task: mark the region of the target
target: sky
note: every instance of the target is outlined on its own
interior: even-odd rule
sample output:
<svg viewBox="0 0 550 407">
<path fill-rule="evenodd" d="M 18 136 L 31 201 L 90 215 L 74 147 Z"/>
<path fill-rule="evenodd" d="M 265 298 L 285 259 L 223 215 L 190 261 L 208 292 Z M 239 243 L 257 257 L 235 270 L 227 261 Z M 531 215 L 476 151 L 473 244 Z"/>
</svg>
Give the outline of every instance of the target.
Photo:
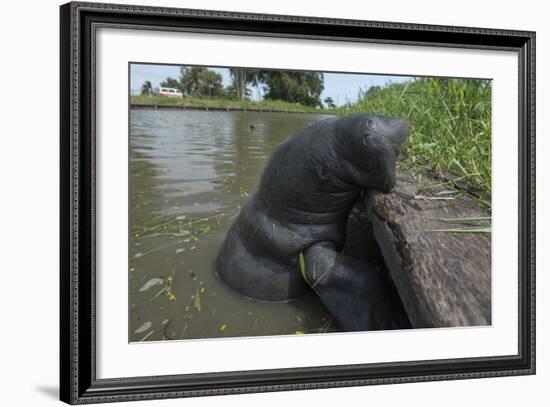
<svg viewBox="0 0 550 407">
<path fill-rule="evenodd" d="M 331 97 L 338 107 L 348 102 L 352 103 L 357 100 L 359 89 L 366 90 L 372 86 L 383 86 L 390 83 L 396 83 L 406 81 L 412 79 L 411 77 L 370 74 L 325 73 L 324 74 L 324 89 L 321 95 L 321 101 L 327 97 Z M 180 65 L 175 65 L 131 64 L 131 90 L 132 94 L 139 94 L 141 86 L 147 80 L 151 81 L 153 87 L 158 87 L 162 81 L 169 77 L 178 79 L 180 75 Z M 221 74 L 223 85 L 227 86 L 231 84 L 231 80 L 228 68 L 222 68 L 208 67 L 208 68 Z M 253 100 L 258 100 L 259 96 L 256 88 L 251 88 Z"/>
</svg>

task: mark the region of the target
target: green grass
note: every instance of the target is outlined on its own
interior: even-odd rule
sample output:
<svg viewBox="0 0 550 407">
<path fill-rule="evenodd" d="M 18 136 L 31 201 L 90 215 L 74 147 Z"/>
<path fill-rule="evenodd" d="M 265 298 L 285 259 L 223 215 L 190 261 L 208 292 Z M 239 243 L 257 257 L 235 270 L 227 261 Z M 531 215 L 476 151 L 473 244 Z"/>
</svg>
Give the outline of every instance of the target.
<svg viewBox="0 0 550 407">
<path fill-rule="evenodd" d="M 354 112 L 364 112 L 402 117 L 408 120 L 411 128 L 411 135 L 402 148 L 406 159 L 399 165 L 418 175 L 429 169 L 437 174 L 459 178 L 469 185 L 486 193 L 491 192 L 491 86 L 489 81 L 452 79 L 423 78 L 400 84 L 393 84 L 364 95 L 360 101 L 352 105 L 339 109 L 338 113 L 342 115 Z"/>
<path fill-rule="evenodd" d="M 306 112 L 319 113 L 331 113 L 335 111 L 323 109 L 318 109 L 300 104 L 276 100 L 251 101 L 247 100 L 243 101 L 239 100 L 223 99 L 212 99 L 192 97 L 175 98 L 155 96 L 131 96 L 130 100 L 132 104 L 163 105 L 168 105 L 198 107 L 245 109 L 258 109 L 278 111 Z"/>
<path fill-rule="evenodd" d="M 311 282 L 310 282 L 306 272 L 305 259 L 303 252 L 300 252 L 299 255 L 299 264 L 300 272 L 303 278 L 309 286 L 312 286 Z"/>
</svg>

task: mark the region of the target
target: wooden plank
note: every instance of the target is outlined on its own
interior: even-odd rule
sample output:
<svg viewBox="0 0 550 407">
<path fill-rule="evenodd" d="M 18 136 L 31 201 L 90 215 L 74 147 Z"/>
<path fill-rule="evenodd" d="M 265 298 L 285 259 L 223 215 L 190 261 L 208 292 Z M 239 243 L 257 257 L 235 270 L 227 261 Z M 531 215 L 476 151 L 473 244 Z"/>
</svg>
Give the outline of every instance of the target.
<svg viewBox="0 0 550 407">
<path fill-rule="evenodd" d="M 450 194 L 449 188 L 432 180 L 426 180 L 419 184 L 409 175 L 398 171 L 397 184 L 394 192 L 387 194 L 371 191 L 365 195 L 367 217 L 372 224 L 373 232 L 385 262 L 399 293 L 414 328 L 429 327 L 478 326 L 491 325 L 491 233 L 435 232 L 434 230 L 490 225 L 490 221 L 454 222 L 443 221 L 443 218 L 488 217 L 491 213 L 469 196 Z"/>
</svg>

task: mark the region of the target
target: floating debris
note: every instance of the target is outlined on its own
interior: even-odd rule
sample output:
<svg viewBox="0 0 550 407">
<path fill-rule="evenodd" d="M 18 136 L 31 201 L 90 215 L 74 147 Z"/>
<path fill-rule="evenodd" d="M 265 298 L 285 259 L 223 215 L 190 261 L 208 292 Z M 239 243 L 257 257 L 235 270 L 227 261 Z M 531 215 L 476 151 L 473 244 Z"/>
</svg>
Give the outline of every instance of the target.
<svg viewBox="0 0 550 407">
<path fill-rule="evenodd" d="M 153 301 L 163 293 L 166 291 L 166 287 L 163 287 L 162 290 L 159 291 L 155 296 L 151 298 L 150 302 L 152 302 Z"/>
<path fill-rule="evenodd" d="M 151 328 L 152 326 L 152 322 L 150 321 L 148 321 L 146 322 L 134 331 L 135 334 L 139 334 L 145 332 Z"/>
<path fill-rule="evenodd" d="M 139 341 L 144 341 L 156 331 L 153 330 L 151 331 L 144 337 Z"/>
<path fill-rule="evenodd" d="M 206 234 L 210 232 L 211 228 L 210 226 L 199 226 L 195 228 L 196 233 L 200 236 Z"/>
<path fill-rule="evenodd" d="M 137 291 L 142 292 L 144 292 L 148 290 L 152 287 L 157 285 L 161 285 L 164 284 L 164 280 L 160 278 L 153 278 L 149 280 Z"/>
<path fill-rule="evenodd" d="M 202 308 L 201 305 L 200 294 L 198 288 L 196 294 L 194 297 L 194 308 L 199 312 L 201 312 Z"/>
<path fill-rule="evenodd" d="M 166 282 L 167 296 L 169 301 L 173 301 L 176 300 L 176 296 L 174 294 L 172 288 L 174 287 L 172 286 L 173 280 L 173 276 L 171 275 L 167 277 Z"/>
<path fill-rule="evenodd" d="M 176 296 L 173 292 L 173 285 L 172 287 L 173 280 L 173 276 L 171 275 L 166 278 L 166 280 L 162 280 L 162 281 L 165 285 L 155 296 L 150 299 L 150 303 L 151 302 L 153 301 L 163 293 L 165 293 L 169 301 L 173 301 L 176 300 Z"/>
</svg>

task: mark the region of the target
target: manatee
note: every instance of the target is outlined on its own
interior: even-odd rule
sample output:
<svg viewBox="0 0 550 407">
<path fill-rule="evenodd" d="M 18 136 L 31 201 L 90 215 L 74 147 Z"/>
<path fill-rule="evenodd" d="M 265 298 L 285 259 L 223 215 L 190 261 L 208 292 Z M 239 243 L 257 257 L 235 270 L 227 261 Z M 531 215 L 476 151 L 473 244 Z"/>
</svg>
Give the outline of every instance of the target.
<svg viewBox="0 0 550 407">
<path fill-rule="evenodd" d="M 406 317 L 382 322 L 372 316 L 379 310 L 379 316 L 391 317 L 393 311 L 383 308 L 380 297 L 391 291 L 391 283 L 377 275 L 367 263 L 351 259 L 340 253 L 344 247 L 347 221 L 351 210 L 363 191 L 373 189 L 388 192 L 394 187 L 396 179 L 396 163 L 402 143 L 409 134 L 408 124 L 400 118 L 361 113 L 320 121 L 292 135 L 274 149 L 261 177 L 257 191 L 251 195 L 230 228 L 216 260 L 215 269 L 220 278 L 236 291 L 249 298 L 266 301 L 287 301 L 302 295 L 315 284 L 314 290 L 343 328 L 347 330 L 388 329 L 407 326 Z M 301 275 L 299 263 L 300 253 L 305 257 L 308 280 Z M 324 281 L 316 282 L 320 275 L 312 270 L 314 264 L 323 274 Z"/>
<path fill-rule="evenodd" d="M 410 323 L 394 285 L 390 278 L 388 273 L 360 260 L 338 252 L 333 244 L 329 242 L 320 242 L 311 246 L 304 251 L 306 278 L 311 287 L 317 294 L 325 306 L 336 319 L 341 327 L 348 331 L 401 329 L 410 328 Z"/>
</svg>

